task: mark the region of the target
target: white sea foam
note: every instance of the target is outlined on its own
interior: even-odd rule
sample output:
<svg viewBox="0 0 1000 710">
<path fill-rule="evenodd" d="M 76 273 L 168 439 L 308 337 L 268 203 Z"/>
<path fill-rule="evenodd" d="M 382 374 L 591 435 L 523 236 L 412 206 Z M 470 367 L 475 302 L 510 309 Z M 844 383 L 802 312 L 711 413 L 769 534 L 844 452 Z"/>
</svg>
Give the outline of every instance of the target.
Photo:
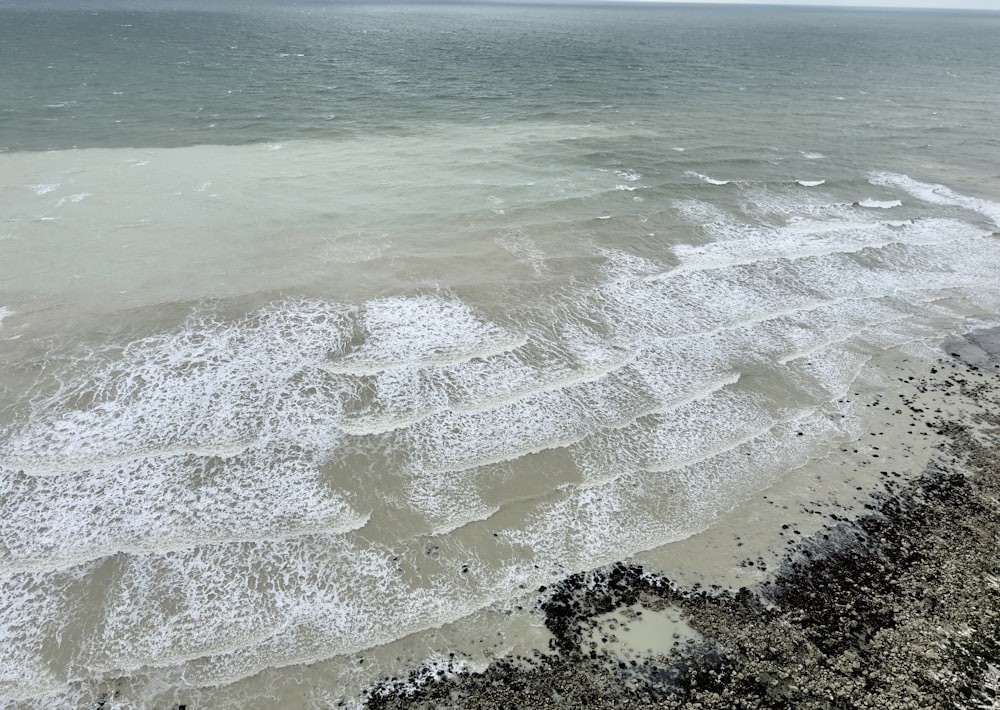
<svg viewBox="0 0 1000 710">
<path fill-rule="evenodd" d="M 35 699 L 65 689 L 66 677 L 60 677 L 60 671 L 49 666 L 44 647 L 45 639 L 57 634 L 74 604 L 87 587 L 81 583 L 82 578 L 96 570 L 92 567 L 82 567 L 70 573 L 57 575 L 27 574 L 0 577 L 0 638 L 5 640 L 0 646 L 0 695 L 9 707 L 26 707 L 37 706 Z"/>
<path fill-rule="evenodd" d="M 347 343 L 323 365 L 330 372 L 357 375 L 376 374 L 388 369 L 451 364 L 505 352 L 524 345 L 525 337 L 483 320 L 467 305 L 456 300 L 434 296 L 380 299 L 366 304 L 360 316 L 362 343 L 355 345 Z"/>
<path fill-rule="evenodd" d="M 605 563 L 627 556 L 647 547 L 682 539 L 701 530 L 718 511 L 717 505 L 727 506 L 768 483 L 777 470 L 803 464 L 816 448 L 842 432 L 828 418 L 814 416 L 797 420 L 791 425 L 775 427 L 737 446 L 687 467 L 666 472 L 648 472 L 625 469 L 605 485 L 567 488 L 561 497 L 541 505 L 519 529 L 502 531 L 501 536 L 516 545 L 536 548 L 535 565 L 540 568 L 566 566 L 572 569 L 592 562 Z M 522 570 L 513 579 L 531 579 L 530 571 Z M 540 540 L 546 541 L 545 547 L 537 547 Z"/>
<path fill-rule="evenodd" d="M 868 208 L 889 209 L 901 206 L 902 202 L 899 200 L 883 200 L 865 199 L 858 202 L 859 206 Z"/>
<path fill-rule="evenodd" d="M 836 341 L 829 347 L 813 350 L 802 356 L 786 362 L 790 369 L 789 380 L 819 399 L 831 402 L 845 396 L 863 368 L 871 356 L 850 347 L 844 347 L 842 341 Z"/>
<path fill-rule="evenodd" d="M 805 257 L 857 252 L 894 244 L 933 244 L 982 236 L 982 231 L 971 225 L 955 220 L 936 219 L 913 223 L 842 221 L 820 221 L 802 218 L 791 220 L 786 226 L 778 229 L 755 228 L 747 226 L 740 231 L 747 236 L 705 245 L 678 245 L 673 249 L 681 264 L 656 278 L 667 278 L 689 270 L 708 269 L 724 269 L 737 265 L 772 259 L 801 259 Z"/>
<path fill-rule="evenodd" d="M 740 441 L 768 430 L 775 422 L 752 394 L 739 395 L 727 387 L 709 392 L 705 397 L 688 401 L 676 407 L 621 428 L 603 430 L 572 449 L 584 470 L 620 470 L 624 469 L 667 470 L 684 466 L 690 461 L 708 458 L 728 447 L 726 441 Z M 707 440 L 714 443 L 706 448 Z"/>
<path fill-rule="evenodd" d="M 819 186 L 825 184 L 826 180 L 796 180 L 796 183 L 801 186 L 808 187 L 814 187 Z"/>
<path fill-rule="evenodd" d="M 634 348 L 615 342 L 605 343 L 581 326 L 574 327 L 568 326 L 562 331 L 565 338 L 558 349 L 534 349 L 522 359 L 519 353 L 507 355 L 502 363 L 499 359 L 474 362 L 452 372 L 449 378 L 457 390 L 452 399 L 451 409 L 464 413 L 479 413 L 537 395 L 599 380 L 623 368 L 635 359 L 636 355 Z"/>
<path fill-rule="evenodd" d="M 200 456 L 171 456 L 41 478 L 3 469 L 0 533 L 5 542 L 7 556 L 0 564 L 0 574 L 18 571 L 62 569 L 123 551 L 133 554 L 181 549 L 212 542 L 286 538 L 313 532 L 341 532 L 362 527 L 369 517 L 353 509 L 340 494 L 328 490 L 317 473 L 317 462 L 304 461 L 272 446 L 228 462 Z M 39 537 L 39 528 L 48 531 Z"/>
<path fill-rule="evenodd" d="M 733 216 L 711 203 L 699 200 L 688 199 L 690 200 L 675 200 L 672 205 L 680 213 L 682 217 L 693 223 L 704 226 L 714 223 L 728 224 L 734 221 Z"/>
<path fill-rule="evenodd" d="M 203 318 L 192 320 L 181 330 L 140 340 L 121 350 L 84 354 L 74 380 L 62 381 L 63 373 L 53 373 L 57 386 L 43 378 L 29 417 L 13 428 L 0 446 L 0 466 L 5 471 L 1 526 L 10 556 L 1 567 L 12 569 L 54 568 L 116 552 L 172 549 L 210 541 L 293 536 L 316 530 L 345 530 L 363 526 L 366 515 L 324 484 L 321 468 L 336 443 L 344 388 L 318 368 L 329 347 L 348 337 L 345 309 L 312 302 L 282 304 L 230 325 Z"/>
<path fill-rule="evenodd" d="M 704 226 L 714 239 L 726 239 L 741 235 L 749 230 L 758 231 L 795 220 L 810 219 L 816 221 L 858 221 L 859 213 L 843 201 L 831 200 L 826 190 L 814 190 L 804 191 L 788 186 L 760 185 L 751 183 L 739 185 L 743 196 L 740 213 L 734 214 L 723 220 L 713 220 Z M 691 214 L 691 219 L 696 219 L 697 214 Z"/>
<path fill-rule="evenodd" d="M 960 194 L 943 185 L 918 181 L 903 174 L 882 172 L 872 174 L 868 180 L 874 185 L 892 187 L 903 190 L 919 200 L 932 204 L 962 207 L 988 217 L 995 225 L 1000 226 L 1000 203 L 995 202 Z"/>
<path fill-rule="evenodd" d="M 718 186 L 722 186 L 730 184 L 731 180 L 724 180 L 716 179 L 694 171 L 687 171 L 685 174 L 692 177 L 695 177 L 706 183 Z"/>
<path fill-rule="evenodd" d="M 330 440 L 317 415 L 331 416 L 335 412 L 323 410 L 336 400 L 329 398 L 318 411 L 294 408 L 296 403 L 319 399 L 315 394 L 337 386 L 318 369 L 329 349 L 342 346 L 349 337 L 347 308 L 314 302 L 268 308 L 233 326 L 198 316 L 176 332 L 158 334 L 136 341 L 120 350 L 111 345 L 104 353 L 83 353 L 73 366 L 81 369 L 75 380 L 43 385 L 48 393 L 35 399 L 31 416 L 0 444 L 0 456 L 7 467 L 37 474 L 49 474 L 185 452 L 229 457 L 260 441 L 279 441 L 319 430 L 316 440 Z M 77 402 L 91 403 L 82 409 Z"/>
<path fill-rule="evenodd" d="M 390 369 L 357 381 L 365 394 L 350 397 L 351 401 L 339 426 L 352 434 L 384 433 L 416 424 L 435 414 L 447 412 L 457 415 L 477 415 L 492 412 L 501 407 L 573 385 L 597 380 L 624 366 L 634 358 L 634 352 L 617 344 L 606 344 L 593 338 L 572 340 L 568 335 L 565 343 L 530 343 L 515 350 L 429 367 Z"/>
<path fill-rule="evenodd" d="M 815 413 L 814 409 L 798 410 L 788 421 L 762 423 L 756 427 L 740 427 L 743 431 L 727 430 L 725 438 L 716 439 L 716 445 L 710 449 L 694 451 L 687 456 L 678 455 L 680 452 L 664 460 L 642 465 L 641 470 L 650 473 L 666 473 L 690 468 L 707 461 L 730 455 L 735 451 L 745 448 L 771 436 L 775 426 L 786 426 L 791 422 L 803 420 Z"/>
<path fill-rule="evenodd" d="M 642 177 L 640 173 L 630 170 L 615 170 L 615 174 L 619 177 L 629 182 L 636 182 Z"/>
<path fill-rule="evenodd" d="M 432 535 L 439 536 L 445 535 L 472 522 L 486 520 L 500 509 L 498 505 L 486 503 L 480 490 L 477 474 L 481 469 L 455 471 L 443 474 L 410 469 L 406 488 L 406 499 L 410 506 L 425 519 Z"/>
<path fill-rule="evenodd" d="M 121 576 L 104 600 L 106 636 L 87 645 L 83 652 L 89 666 L 100 669 L 183 666 L 186 681 L 200 685 L 225 683 L 252 674 L 267 666 L 285 666 L 357 651 L 462 617 L 485 604 L 497 591 L 475 571 L 463 575 L 455 557 L 461 550 L 444 549 L 440 557 L 429 557 L 414 550 L 394 550 L 378 543 L 353 541 L 335 535 L 286 541 L 212 546 L 158 556 L 142 556 L 126 559 Z M 418 565 L 425 568 L 415 579 Z"/>
<path fill-rule="evenodd" d="M 355 652 L 454 620 L 534 585 L 696 533 L 723 511 L 857 430 L 856 418 L 840 418 L 839 403 L 875 350 L 929 338 L 970 311 L 994 303 L 1000 256 L 983 227 L 958 215 L 889 223 L 789 184 L 765 189 L 739 184 L 734 192 L 747 204 L 727 210 L 695 199 L 674 204 L 709 243 L 673 247 L 679 268 L 620 249 L 585 253 L 603 264 L 536 298 L 509 301 L 491 317 L 447 289 L 376 298 L 357 305 L 291 299 L 230 319 L 198 311 L 181 327 L 24 367 L 29 383 L 0 442 L 0 535 L 11 553 L 0 571 L 0 635 L 13 642 L 0 652 L 1 690 L 33 695 L 96 669 L 110 677 L 152 668 L 195 685 L 227 683 L 262 670 Z M 28 628 L 69 629 L 86 599 L 100 606 L 91 625 L 54 678 Z M 496 242 L 532 267 L 549 262 L 533 240 L 509 237 Z M 931 198 L 987 215 L 991 203 L 931 189 Z M 927 188 L 898 180 L 885 184 L 890 197 Z M 767 396 L 772 380 L 786 395 Z M 87 585 L 102 579 L 102 595 Z"/>
<path fill-rule="evenodd" d="M 510 460 L 551 448 L 561 448 L 582 438 L 592 419 L 582 408 L 582 403 L 561 389 L 520 400 L 480 414 L 464 414 L 446 411 L 423 420 L 405 431 L 404 440 L 411 453 L 413 464 L 423 470 L 442 472 L 456 471 Z"/>
<path fill-rule="evenodd" d="M 30 186 L 33 192 L 37 195 L 45 195 L 58 189 L 61 185 L 58 183 L 41 183 L 39 184 L 35 184 Z"/>
<path fill-rule="evenodd" d="M 0 306 L 0 328 L 4 327 L 3 326 L 3 321 L 15 313 L 12 309 L 6 306 Z"/>
</svg>

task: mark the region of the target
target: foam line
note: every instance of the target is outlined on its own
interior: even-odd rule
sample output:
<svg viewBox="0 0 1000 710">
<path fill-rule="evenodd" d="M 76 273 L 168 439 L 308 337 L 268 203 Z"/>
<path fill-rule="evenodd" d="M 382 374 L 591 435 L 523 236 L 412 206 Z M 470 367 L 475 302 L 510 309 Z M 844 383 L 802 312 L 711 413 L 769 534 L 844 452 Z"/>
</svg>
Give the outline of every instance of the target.
<svg viewBox="0 0 1000 710">
<path fill-rule="evenodd" d="M 849 330 L 834 337 L 819 339 L 809 346 L 779 356 L 775 361 L 780 365 L 785 365 L 792 361 L 809 357 L 813 353 L 824 350 L 832 346 L 840 344 L 869 331 L 873 325 L 882 328 L 905 321 L 909 324 L 911 318 L 901 315 L 900 316 L 872 323 L 866 323 L 865 327 L 855 330 Z"/>
<path fill-rule="evenodd" d="M 637 468 L 648 469 L 668 465 L 670 461 L 706 458 L 716 442 L 744 438 L 766 430 L 774 425 L 774 417 L 763 408 L 758 397 L 738 394 L 727 385 L 705 393 L 703 397 L 689 400 L 634 421 L 627 426 L 615 429 L 606 429 L 588 438 L 585 446 L 574 447 L 573 452 L 584 470 Z"/>
<path fill-rule="evenodd" d="M 537 363 L 529 366 L 536 377 L 532 381 L 527 378 L 508 377 L 508 372 L 501 369 L 488 372 L 483 368 L 455 373 L 450 381 L 460 383 L 459 389 L 462 395 L 452 406 L 456 412 L 473 414 L 487 411 L 544 393 L 571 388 L 600 380 L 623 369 L 636 359 L 637 351 L 634 346 L 628 346 L 615 343 L 602 343 L 596 340 L 585 344 L 581 343 L 578 351 L 558 359 L 551 358 L 540 367 Z M 564 341 L 564 349 L 576 350 L 573 343 Z"/>
<path fill-rule="evenodd" d="M 875 172 L 870 175 L 869 182 L 874 185 L 898 188 L 926 203 L 949 206 L 956 206 L 971 210 L 989 218 L 995 226 L 1000 226 L 1000 203 L 990 201 L 961 194 L 941 184 L 920 182 L 904 174 L 885 172 Z"/>
<path fill-rule="evenodd" d="M 533 565 L 542 568 L 561 565 L 577 570 L 588 561 L 609 562 L 651 547 L 688 537 L 702 529 L 722 509 L 768 483 L 778 470 L 786 470 L 785 465 L 801 465 L 838 430 L 824 417 L 812 416 L 771 429 L 739 446 L 682 469 L 659 473 L 624 470 L 615 478 L 604 485 L 566 488 L 560 498 L 537 508 L 519 528 L 502 531 L 501 536 L 513 544 L 537 550 Z M 511 570 L 511 581 L 536 581 L 529 569 Z M 539 540 L 546 540 L 545 546 L 538 547 Z"/>
<path fill-rule="evenodd" d="M 246 450 L 253 442 L 309 438 L 328 447 L 332 442 L 330 417 L 339 417 L 339 398 L 332 383 L 315 366 L 323 360 L 330 344 L 349 338 L 347 314 L 343 307 L 315 302 L 294 302 L 270 307 L 232 325 L 199 315 L 176 331 L 146 337 L 121 348 L 109 346 L 103 351 L 81 354 L 63 367 L 75 373 L 69 380 L 56 372 L 41 375 L 29 417 L 15 424 L 11 436 L 0 442 L 0 459 L 6 467 L 39 473 L 91 468 L 183 452 L 202 453 L 229 457 Z"/>
<path fill-rule="evenodd" d="M 625 346 L 604 343 L 595 338 L 585 340 L 568 337 L 558 343 L 544 342 L 512 352 L 436 368 L 429 371 L 422 367 L 405 370 L 384 371 L 364 382 L 369 395 L 359 409 L 348 411 L 338 425 L 343 431 L 356 435 L 380 434 L 416 425 L 432 415 L 448 412 L 459 415 L 472 415 L 488 412 L 543 394 L 599 380 L 627 366 L 635 357 L 635 351 Z"/>
<path fill-rule="evenodd" d="M 789 368 L 788 381 L 819 401 L 830 402 L 845 396 L 870 359 L 869 355 L 847 347 L 830 347 L 825 349 L 812 351 L 808 356 L 788 361 L 785 365 Z"/>
<path fill-rule="evenodd" d="M 183 664 L 187 681 L 200 685 L 227 682 L 256 673 L 264 667 L 280 667 L 358 651 L 460 618 L 492 602 L 498 590 L 490 582 L 478 582 L 471 575 L 466 589 L 453 583 L 459 572 L 428 562 L 433 568 L 414 580 L 415 550 L 402 554 L 378 543 L 351 541 L 342 537 L 326 536 L 285 542 L 213 546 L 173 554 L 131 558 L 105 600 L 105 638 L 97 639 L 83 651 L 91 668 L 107 670 L 149 667 L 166 668 Z"/>
<path fill-rule="evenodd" d="M 321 364 L 320 368 L 330 373 L 348 375 L 357 377 L 377 375 L 389 371 L 417 367 L 428 368 L 462 364 L 475 360 L 487 358 L 512 351 L 527 344 L 527 337 L 512 335 L 504 338 L 498 338 L 488 345 L 479 349 L 453 350 L 447 347 L 442 347 L 434 354 L 417 359 L 401 360 L 390 357 L 379 358 L 353 353 L 349 353 L 339 360 Z"/>
<path fill-rule="evenodd" d="M 719 445 L 703 452 L 683 458 L 679 458 L 653 464 L 641 466 L 641 470 L 651 473 L 664 473 L 686 468 L 731 452 L 759 439 L 767 434 L 773 429 L 774 425 L 761 425 L 755 429 L 748 431 L 745 435 L 722 440 Z M 815 410 L 810 409 L 801 411 L 797 419 L 801 419 L 813 413 Z"/>
<path fill-rule="evenodd" d="M 7 470 L 0 479 L 0 538 L 5 539 L 5 558 L 0 564 L 0 571 L 65 568 L 89 559 L 98 559 L 119 552 L 137 553 L 180 549 L 213 542 L 293 537 L 316 531 L 347 531 L 363 527 L 369 515 L 354 509 L 340 493 L 330 490 L 321 480 L 316 464 L 269 448 L 237 461 L 216 461 L 191 455 L 144 461 L 139 465 L 121 465 L 90 469 L 55 477 L 38 478 Z M 46 535 L 37 535 L 38 528 L 48 530 Z"/>
<path fill-rule="evenodd" d="M 686 537 L 701 528 L 705 519 L 669 516 L 679 502 L 711 500 L 709 493 L 727 490 L 736 479 L 753 488 L 765 484 L 775 462 L 789 457 L 800 464 L 809 457 L 811 448 L 833 431 L 830 423 L 820 418 L 804 419 L 791 428 L 773 430 L 754 439 L 749 446 L 714 457 L 708 468 L 702 463 L 675 476 L 647 474 L 639 479 L 627 472 L 606 486 L 565 488 L 557 498 L 532 511 L 523 525 L 497 532 L 502 542 L 535 550 L 537 554 L 527 563 L 501 567 L 491 583 L 492 599 L 505 598 L 526 585 L 544 583 L 596 560 L 602 563 L 653 545 Z M 295 632 L 288 629 L 254 647 L 196 659 L 188 664 L 187 676 L 200 684 L 245 676 L 262 663 L 275 666 L 311 662 L 354 647 L 341 645 L 339 630 L 352 629 L 344 638 L 366 637 L 369 643 L 384 643 L 379 627 L 357 627 L 356 622 L 373 618 L 373 612 L 363 613 L 355 606 L 346 615 L 341 611 L 331 618 L 331 608 L 321 609 L 312 604 L 308 627 Z M 398 634 L 415 631 L 429 609 L 440 614 L 440 619 L 449 620 L 480 607 L 482 590 L 478 584 L 454 597 L 438 588 L 438 597 L 422 596 L 432 590 L 398 591 L 390 570 L 376 566 L 381 593 L 377 594 L 380 609 L 408 609 L 413 613 L 397 629 Z M 328 584 L 323 577 L 316 582 L 326 591 Z M 367 586 L 368 575 L 353 580 Z M 728 497 L 745 496 L 744 487 Z M 451 605 L 447 611 L 435 604 Z M 356 550 L 349 558 L 359 558 Z"/>
<path fill-rule="evenodd" d="M 810 257 L 855 253 L 900 244 L 917 244 L 938 245 L 985 236 L 982 231 L 956 220 L 934 219 L 915 224 L 902 223 L 903 230 L 888 222 L 829 222 L 797 221 L 777 231 L 747 230 L 754 235 L 748 239 L 727 240 L 700 246 L 676 245 L 673 251 L 681 263 L 670 270 L 651 276 L 650 280 L 663 280 L 694 270 L 722 270 L 732 267 L 779 259 L 798 260 Z"/>
<path fill-rule="evenodd" d="M 321 366 L 331 372 L 358 376 L 375 374 L 391 369 L 451 365 L 506 352 L 525 345 L 526 338 L 523 334 L 513 333 L 479 318 L 469 306 L 459 301 L 431 296 L 418 296 L 382 299 L 367 303 L 361 313 L 359 323 L 363 340 L 358 346 L 352 343 Z"/>
<path fill-rule="evenodd" d="M 195 685 L 223 684 L 271 668 L 356 652 L 449 622 L 538 584 L 697 533 L 736 503 L 855 432 L 859 418 L 840 401 L 877 350 L 934 337 L 999 304 L 1000 252 L 971 210 L 989 217 L 997 205 L 894 174 L 879 174 L 879 208 L 894 209 L 891 225 L 847 203 L 830 203 L 832 187 L 803 190 L 793 184 L 689 188 L 733 197 L 731 211 L 696 201 L 676 202 L 677 214 L 704 244 L 675 246 L 678 269 L 628 251 L 582 247 L 566 277 L 558 260 L 545 261 L 547 283 L 530 300 L 511 287 L 491 317 L 446 289 L 376 299 L 356 305 L 288 299 L 236 318 L 199 311 L 178 327 L 122 344 L 72 350 L 17 363 L 27 384 L 4 412 L 0 445 L 0 533 L 8 565 L 0 570 L 0 691 L 17 698 L 106 671 L 108 678 L 153 670 Z M 42 645 L 76 633 L 64 663 L 50 665 Z M 518 240 L 505 247 L 534 265 L 543 251 Z M 632 186 L 640 176 L 609 171 L 599 179 Z M 930 220 L 912 198 L 946 207 Z"/>
<path fill-rule="evenodd" d="M 423 470 L 444 473 L 504 462 L 548 449 L 564 447 L 582 438 L 593 425 L 588 423 L 590 418 L 580 403 L 560 390 L 544 396 L 535 397 L 477 415 L 467 415 L 445 412 L 424 420 L 404 433 L 407 449 L 412 452 L 411 464 Z"/>
</svg>

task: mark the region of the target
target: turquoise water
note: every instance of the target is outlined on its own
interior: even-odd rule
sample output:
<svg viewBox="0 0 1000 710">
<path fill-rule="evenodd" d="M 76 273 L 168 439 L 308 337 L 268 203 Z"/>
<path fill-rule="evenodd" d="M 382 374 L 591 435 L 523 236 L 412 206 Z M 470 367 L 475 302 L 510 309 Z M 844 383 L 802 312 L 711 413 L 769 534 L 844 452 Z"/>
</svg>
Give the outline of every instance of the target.
<svg viewBox="0 0 1000 710">
<path fill-rule="evenodd" d="M 16 707 L 122 706 L 317 707 L 355 698 L 375 678 L 454 651 L 473 666 L 531 639 L 530 590 L 571 573 L 679 541 L 723 521 L 732 506 L 822 457 L 865 427 L 861 414 L 842 400 L 873 355 L 898 346 L 917 359 L 944 336 L 995 319 L 1000 291 L 1000 180 L 995 119 L 999 108 L 998 14 L 702 7 L 303 6 L 261 7 L 212 11 L 0 11 L 0 466 L 0 695 Z"/>
</svg>

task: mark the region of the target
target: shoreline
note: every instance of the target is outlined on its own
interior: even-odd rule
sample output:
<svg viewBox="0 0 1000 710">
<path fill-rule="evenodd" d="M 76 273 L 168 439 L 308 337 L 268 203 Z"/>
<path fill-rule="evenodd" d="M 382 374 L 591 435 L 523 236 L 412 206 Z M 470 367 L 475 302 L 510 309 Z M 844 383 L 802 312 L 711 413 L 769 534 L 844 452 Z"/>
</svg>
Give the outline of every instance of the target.
<svg viewBox="0 0 1000 710">
<path fill-rule="evenodd" d="M 866 404 L 886 420 L 843 450 L 833 472 L 849 479 L 860 470 L 870 479 L 850 503 L 803 501 L 798 515 L 774 519 L 769 543 L 750 544 L 729 580 L 682 581 L 634 560 L 571 576 L 548 590 L 540 609 L 552 638 L 548 650 L 495 660 L 482 672 L 425 667 L 369 688 L 365 703 L 368 708 L 476 707 L 573 708 L 580 707 L 639 708 L 995 708 L 1000 690 L 1000 456 L 1000 328 L 972 332 L 945 342 L 945 352 L 922 373 L 897 363 L 899 386 Z M 872 399 L 861 387 L 854 396 Z"/>
</svg>

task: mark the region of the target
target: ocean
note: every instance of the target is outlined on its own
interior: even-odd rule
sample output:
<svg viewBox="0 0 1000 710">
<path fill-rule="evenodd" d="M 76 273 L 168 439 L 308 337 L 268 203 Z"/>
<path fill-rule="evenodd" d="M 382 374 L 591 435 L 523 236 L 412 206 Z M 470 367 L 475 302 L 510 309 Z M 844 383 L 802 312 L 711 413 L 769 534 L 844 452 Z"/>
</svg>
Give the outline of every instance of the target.
<svg viewBox="0 0 1000 710">
<path fill-rule="evenodd" d="M 739 502 L 814 467 L 867 426 L 863 409 L 847 399 L 873 357 L 893 352 L 926 359 L 947 335 L 997 323 L 1000 303 L 1000 13 L 715 6 L 261 5 L 244 8 L 0 8 L 0 696 L 9 707 L 324 707 L 355 703 L 371 682 L 415 668 L 474 667 L 545 641 L 534 607 L 544 587 L 570 574 L 665 548 L 720 524 Z"/>
</svg>

